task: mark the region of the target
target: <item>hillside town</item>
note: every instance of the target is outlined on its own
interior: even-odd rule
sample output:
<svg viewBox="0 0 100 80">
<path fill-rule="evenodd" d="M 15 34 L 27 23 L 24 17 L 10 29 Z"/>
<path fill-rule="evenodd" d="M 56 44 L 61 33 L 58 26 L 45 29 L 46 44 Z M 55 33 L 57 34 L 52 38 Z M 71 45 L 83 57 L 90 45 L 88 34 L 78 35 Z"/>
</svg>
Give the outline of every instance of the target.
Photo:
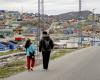
<svg viewBox="0 0 100 80">
<path fill-rule="evenodd" d="M 17 11 L 10 11 L 0 10 L 0 56 L 0 66 L 4 66 L 8 64 L 12 63 L 15 61 L 23 61 L 25 57 L 25 48 L 24 48 L 26 40 L 29 39 L 31 39 L 34 43 L 37 49 L 37 56 L 39 56 L 38 51 L 38 47 L 39 39 L 40 41 L 42 35 L 41 34 L 43 30 L 48 32 L 51 38 L 53 39 L 54 43 L 54 49 L 53 53 L 54 53 L 59 50 L 64 49 L 71 49 L 69 50 L 75 49 L 84 48 L 92 46 L 100 46 L 100 17 L 91 13 L 88 11 L 83 11 L 83 13 L 87 15 L 84 16 L 83 14 L 83 19 L 79 20 L 78 18 L 78 14 L 76 17 L 71 17 L 73 16 L 75 12 L 72 12 L 65 15 L 69 17 L 62 17 L 66 14 L 60 15 L 56 15 L 58 16 L 53 15 L 51 16 L 45 15 L 43 20 L 42 17 L 44 15 L 40 15 L 40 19 L 39 21 L 39 16 L 38 14 L 28 13 L 21 13 Z M 70 13 L 70 17 L 69 15 Z"/>
<path fill-rule="evenodd" d="M 44 25 L 41 17 L 40 23 L 40 27 L 39 28 L 38 21 L 38 14 L 28 13 L 21 13 L 17 11 L 12 11 L 0 10 L 0 51 L 9 51 L 11 49 L 18 49 L 21 48 L 22 50 L 26 39 L 30 38 L 35 41 L 36 45 L 37 43 L 37 39 L 39 35 L 39 30 L 44 30 L 42 29 L 49 31 L 50 34 L 53 38 L 55 42 L 55 48 L 60 48 L 58 47 L 67 48 L 71 48 L 76 47 L 76 48 L 80 46 L 80 42 L 83 46 L 89 45 L 87 46 L 94 45 L 100 45 L 100 17 L 97 15 L 95 15 L 91 12 L 90 14 L 89 11 L 82 11 L 87 13 L 88 12 L 87 16 L 83 16 L 83 19 L 81 21 L 76 18 L 66 19 L 66 20 L 62 18 L 58 18 L 58 16 L 63 17 L 59 15 L 57 16 L 51 16 L 45 15 L 44 20 Z M 68 13 L 68 15 L 70 14 L 72 17 L 71 13 Z M 73 42 L 73 47 L 72 45 Z M 73 13 L 74 15 L 74 12 Z M 64 20 L 61 20 L 62 19 Z"/>
<path fill-rule="evenodd" d="M 100 80 L 100 48 L 100 11 L 99 6 L 100 0 L 47 0 L 0 0 L 0 80 Z"/>
</svg>

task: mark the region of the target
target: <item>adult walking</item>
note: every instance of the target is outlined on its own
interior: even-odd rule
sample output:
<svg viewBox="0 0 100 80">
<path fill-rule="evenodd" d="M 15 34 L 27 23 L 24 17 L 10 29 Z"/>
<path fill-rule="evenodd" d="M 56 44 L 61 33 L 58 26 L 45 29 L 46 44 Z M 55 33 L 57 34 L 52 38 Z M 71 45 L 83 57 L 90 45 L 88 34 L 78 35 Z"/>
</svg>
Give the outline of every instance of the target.
<svg viewBox="0 0 100 80">
<path fill-rule="evenodd" d="M 50 57 L 51 50 L 52 50 L 54 46 L 53 41 L 50 37 L 48 33 L 45 31 L 43 31 L 42 36 L 42 38 L 39 43 L 39 52 L 42 52 L 43 62 L 43 69 L 48 70 L 49 59 Z"/>
<path fill-rule="evenodd" d="M 27 70 L 28 70 L 31 71 L 29 70 L 33 71 L 33 69 L 35 62 L 35 55 L 34 55 L 36 50 L 36 46 L 35 48 L 34 43 L 33 44 L 29 38 L 26 42 L 25 47 L 26 51 L 26 55 L 27 59 L 26 60 L 26 64 Z"/>
</svg>

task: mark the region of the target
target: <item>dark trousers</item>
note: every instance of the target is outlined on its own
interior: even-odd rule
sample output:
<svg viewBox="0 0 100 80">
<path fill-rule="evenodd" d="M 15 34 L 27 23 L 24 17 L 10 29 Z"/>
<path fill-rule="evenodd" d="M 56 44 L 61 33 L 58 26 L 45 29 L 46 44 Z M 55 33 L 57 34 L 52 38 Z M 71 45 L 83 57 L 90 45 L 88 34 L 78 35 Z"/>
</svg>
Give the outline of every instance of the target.
<svg viewBox="0 0 100 80">
<path fill-rule="evenodd" d="M 43 62 L 43 67 L 44 69 L 48 69 L 49 60 L 51 51 L 44 51 L 42 52 Z"/>
</svg>

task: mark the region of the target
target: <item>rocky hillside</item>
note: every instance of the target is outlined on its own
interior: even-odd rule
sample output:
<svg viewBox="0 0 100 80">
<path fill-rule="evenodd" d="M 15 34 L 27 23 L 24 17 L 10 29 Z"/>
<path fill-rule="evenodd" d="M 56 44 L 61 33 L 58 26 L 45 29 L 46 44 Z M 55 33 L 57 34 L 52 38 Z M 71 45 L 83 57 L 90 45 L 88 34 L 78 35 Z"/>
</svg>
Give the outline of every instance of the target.
<svg viewBox="0 0 100 80">
<path fill-rule="evenodd" d="M 56 19 L 60 20 L 64 20 L 77 19 L 79 18 L 79 12 L 68 12 L 70 13 L 65 13 L 57 15 L 55 15 L 53 16 L 57 18 Z M 93 13 L 89 11 L 82 11 L 81 14 L 82 19 L 88 18 L 86 17 L 89 15 Z"/>
</svg>

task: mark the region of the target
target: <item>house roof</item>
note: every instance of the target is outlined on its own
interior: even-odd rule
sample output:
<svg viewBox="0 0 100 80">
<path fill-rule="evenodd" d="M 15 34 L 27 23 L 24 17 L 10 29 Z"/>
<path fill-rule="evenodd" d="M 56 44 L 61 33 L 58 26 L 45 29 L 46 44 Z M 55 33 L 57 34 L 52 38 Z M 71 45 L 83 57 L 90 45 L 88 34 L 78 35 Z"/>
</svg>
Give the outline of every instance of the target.
<svg viewBox="0 0 100 80">
<path fill-rule="evenodd" d="M 10 40 L 9 42 L 16 44 L 17 44 L 17 42 Z"/>
<path fill-rule="evenodd" d="M 5 46 L 10 45 L 6 42 L 0 42 L 2 44 L 7 45 Z"/>
</svg>

